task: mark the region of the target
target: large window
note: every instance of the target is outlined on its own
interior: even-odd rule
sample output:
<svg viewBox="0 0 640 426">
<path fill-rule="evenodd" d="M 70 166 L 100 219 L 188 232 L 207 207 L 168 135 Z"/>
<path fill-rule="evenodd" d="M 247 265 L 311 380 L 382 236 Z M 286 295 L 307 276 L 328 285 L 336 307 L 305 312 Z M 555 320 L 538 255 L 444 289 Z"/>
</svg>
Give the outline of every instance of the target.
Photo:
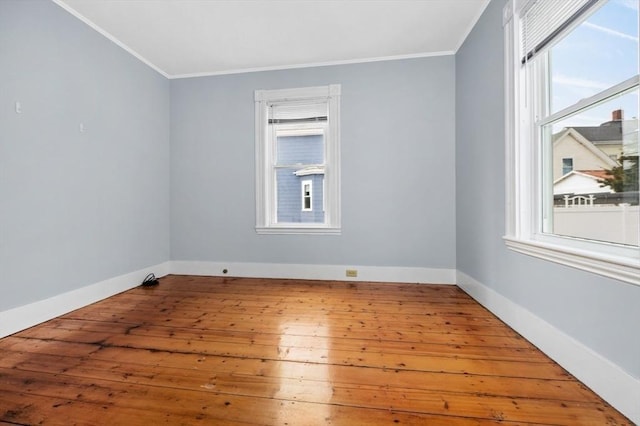
<svg viewBox="0 0 640 426">
<path fill-rule="evenodd" d="M 335 234 L 340 233 L 339 182 L 339 115 L 340 85 L 325 86 L 296 89 L 270 90 L 255 91 L 256 114 L 256 229 L 258 233 L 320 233 Z"/>
<path fill-rule="evenodd" d="M 640 229 L 638 159 L 639 77 L 638 2 L 618 0 L 511 0 L 505 8 L 507 183 L 507 245 L 514 250 L 640 285 Z"/>
</svg>

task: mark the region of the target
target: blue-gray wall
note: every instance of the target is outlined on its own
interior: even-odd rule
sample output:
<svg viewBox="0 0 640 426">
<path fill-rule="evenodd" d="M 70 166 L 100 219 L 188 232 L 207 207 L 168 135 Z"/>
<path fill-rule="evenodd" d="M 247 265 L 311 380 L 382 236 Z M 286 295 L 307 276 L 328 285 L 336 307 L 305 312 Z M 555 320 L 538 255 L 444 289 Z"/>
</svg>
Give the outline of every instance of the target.
<svg viewBox="0 0 640 426">
<path fill-rule="evenodd" d="M 640 338 L 638 332 L 640 321 L 640 287 L 620 282 L 516 253 L 507 249 L 502 239 L 505 229 L 505 190 L 504 87 L 502 13 L 505 0 L 492 1 L 456 56 L 456 190 L 457 236 L 457 269 L 523 307 L 607 358 L 635 377 L 640 377 Z"/>
<path fill-rule="evenodd" d="M 26 304 L 169 260 L 169 142 L 170 96 L 169 81 L 49 0 L 23 1 L 1 0 L 0 8 L 0 311 Z M 13 106 L 16 101 L 21 102 L 23 113 L 17 114 Z M 79 131 L 80 123 L 85 124 L 85 133 Z"/>
<path fill-rule="evenodd" d="M 454 99 L 454 56 L 441 57 L 184 79 L 171 81 L 171 257 L 175 260 L 296 263 L 303 264 L 344 264 L 441 268 L 455 268 Z M 254 94 L 255 89 L 276 89 L 334 84 L 341 84 L 342 236 L 258 235 L 255 231 Z"/>
</svg>

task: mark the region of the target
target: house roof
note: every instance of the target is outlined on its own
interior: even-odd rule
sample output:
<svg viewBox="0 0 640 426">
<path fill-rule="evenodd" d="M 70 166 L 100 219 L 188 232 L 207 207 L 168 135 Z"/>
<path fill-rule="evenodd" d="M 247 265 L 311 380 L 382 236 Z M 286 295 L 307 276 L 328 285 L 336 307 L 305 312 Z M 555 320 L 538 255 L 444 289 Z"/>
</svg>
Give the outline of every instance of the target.
<svg viewBox="0 0 640 426">
<path fill-rule="evenodd" d="M 558 133 L 553 135 L 553 141 L 554 147 L 562 143 L 564 138 L 569 135 L 576 141 L 582 145 L 605 163 L 612 167 L 616 166 L 618 163 L 607 155 L 591 141 L 573 127 L 569 127 Z M 620 143 L 619 139 L 618 143 Z"/>
<path fill-rule="evenodd" d="M 559 195 L 567 193 L 583 194 L 588 193 L 609 193 L 613 192 L 610 186 L 601 184 L 600 181 L 606 177 L 605 170 L 574 170 L 553 181 L 554 189 L 554 195 Z M 570 181 L 574 185 L 569 187 L 566 186 Z M 585 178 L 592 183 L 584 183 Z"/>
<path fill-rule="evenodd" d="M 596 145 L 603 144 L 622 144 L 622 121 L 610 121 L 604 123 L 599 126 L 577 126 L 572 128 L 574 129 L 587 139 Z"/>
<path fill-rule="evenodd" d="M 606 170 L 580 170 L 576 171 L 576 172 L 581 174 L 590 176 L 600 180 L 610 177 L 610 175 L 608 175 Z"/>
<path fill-rule="evenodd" d="M 559 183 L 568 179 L 571 179 L 572 176 L 582 176 L 590 178 L 596 180 L 601 178 L 592 173 L 587 173 L 590 172 L 600 172 L 597 170 L 591 170 L 583 171 L 573 170 L 555 180 L 553 183 L 555 185 Z"/>
</svg>

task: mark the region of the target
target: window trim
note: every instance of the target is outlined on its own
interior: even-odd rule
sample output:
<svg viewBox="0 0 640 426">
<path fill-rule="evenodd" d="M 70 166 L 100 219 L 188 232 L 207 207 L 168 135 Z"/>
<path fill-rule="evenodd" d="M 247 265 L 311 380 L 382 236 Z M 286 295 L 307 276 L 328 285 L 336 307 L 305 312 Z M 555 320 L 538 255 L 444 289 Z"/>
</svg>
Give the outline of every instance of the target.
<svg viewBox="0 0 640 426">
<path fill-rule="evenodd" d="M 536 230 L 541 220 L 542 201 L 541 195 L 538 144 L 534 143 L 536 127 L 532 121 L 532 115 L 523 101 L 527 87 L 520 66 L 519 36 L 520 32 L 520 14 L 529 2 L 525 1 L 509 0 L 503 10 L 504 42 L 505 60 L 504 65 L 505 79 L 505 197 L 505 235 L 503 239 L 508 248 L 517 252 L 640 286 L 640 249 L 609 243 L 598 242 L 577 238 L 543 234 Z M 561 111 L 553 116 L 567 112 Z"/>
<path fill-rule="evenodd" d="M 255 157 L 256 179 L 256 233 L 261 234 L 316 234 L 337 235 L 341 234 L 340 198 L 340 104 L 341 86 L 337 83 L 325 86 L 268 90 L 256 90 L 254 94 L 255 108 Z M 328 125 L 325 134 L 325 178 L 326 196 L 325 223 L 318 224 L 312 223 L 277 223 L 274 216 L 275 190 L 272 184 L 273 180 L 267 176 L 271 169 L 270 161 L 273 156 L 273 146 L 269 143 L 268 126 L 268 109 L 271 103 L 308 101 L 321 100 L 328 102 Z"/>
</svg>

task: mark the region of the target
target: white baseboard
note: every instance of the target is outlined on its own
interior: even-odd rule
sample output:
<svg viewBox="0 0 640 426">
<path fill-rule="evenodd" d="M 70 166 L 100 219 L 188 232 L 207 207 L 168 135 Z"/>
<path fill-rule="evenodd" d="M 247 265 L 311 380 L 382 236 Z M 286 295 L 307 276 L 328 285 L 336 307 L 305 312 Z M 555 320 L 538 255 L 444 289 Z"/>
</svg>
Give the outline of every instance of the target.
<svg viewBox="0 0 640 426">
<path fill-rule="evenodd" d="M 456 273 L 455 269 L 422 268 L 414 267 L 389 267 L 346 265 L 318 265 L 296 264 L 249 263 L 196 261 L 171 261 L 170 269 L 172 274 L 183 275 L 225 276 L 235 277 L 326 280 L 357 281 L 415 283 L 455 285 Z M 355 269 L 358 273 L 358 277 L 346 277 L 346 269 Z M 227 273 L 222 272 L 226 269 Z"/>
<path fill-rule="evenodd" d="M 7 336 L 132 288 L 138 286 L 146 275 L 153 272 L 158 278 L 169 274 L 244 277 L 365 281 L 427 283 L 455 285 L 455 269 L 440 269 L 396 267 L 282 264 L 181 261 L 171 261 L 156 265 L 99 282 L 43 300 L 0 312 L 0 338 Z M 345 277 L 346 268 L 358 270 L 358 277 L 352 278 Z M 227 274 L 223 274 L 223 269 L 227 269 Z"/>
<path fill-rule="evenodd" d="M 626 416 L 633 422 L 640 425 L 640 380 L 627 373 L 615 364 L 519 305 L 508 299 L 459 270 L 456 277 L 458 286 L 528 340 Z"/>
<path fill-rule="evenodd" d="M 0 338 L 17 332 L 137 286 L 148 273 L 153 272 L 158 278 L 170 274 L 264 278 L 334 280 L 351 281 L 400 282 L 434 284 L 455 284 L 530 341 L 635 423 L 640 424 L 640 380 L 628 374 L 610 361 L 507 298 L 462 272 L 449 269 L 402 267 L 383 267 L 344 265 L 321 265 L 180 261 L 170 261 L 112 278 L 37 302 L 0 312 Z M 352 278 L 344 276 L 346 269 L 356 269 L 359 276 Z"/>
<path fill-rule="evenodd" d="M 54 318 L 90 304 L 140 285 L 145 276 L 152 272 L 158 277 L 166 276 L 169 272 L 169 261 L 164 263 L 152 266 L 105 280 L 43 300 L 0 312 L 0 338 L 4 337 Z"/>
</svg>

